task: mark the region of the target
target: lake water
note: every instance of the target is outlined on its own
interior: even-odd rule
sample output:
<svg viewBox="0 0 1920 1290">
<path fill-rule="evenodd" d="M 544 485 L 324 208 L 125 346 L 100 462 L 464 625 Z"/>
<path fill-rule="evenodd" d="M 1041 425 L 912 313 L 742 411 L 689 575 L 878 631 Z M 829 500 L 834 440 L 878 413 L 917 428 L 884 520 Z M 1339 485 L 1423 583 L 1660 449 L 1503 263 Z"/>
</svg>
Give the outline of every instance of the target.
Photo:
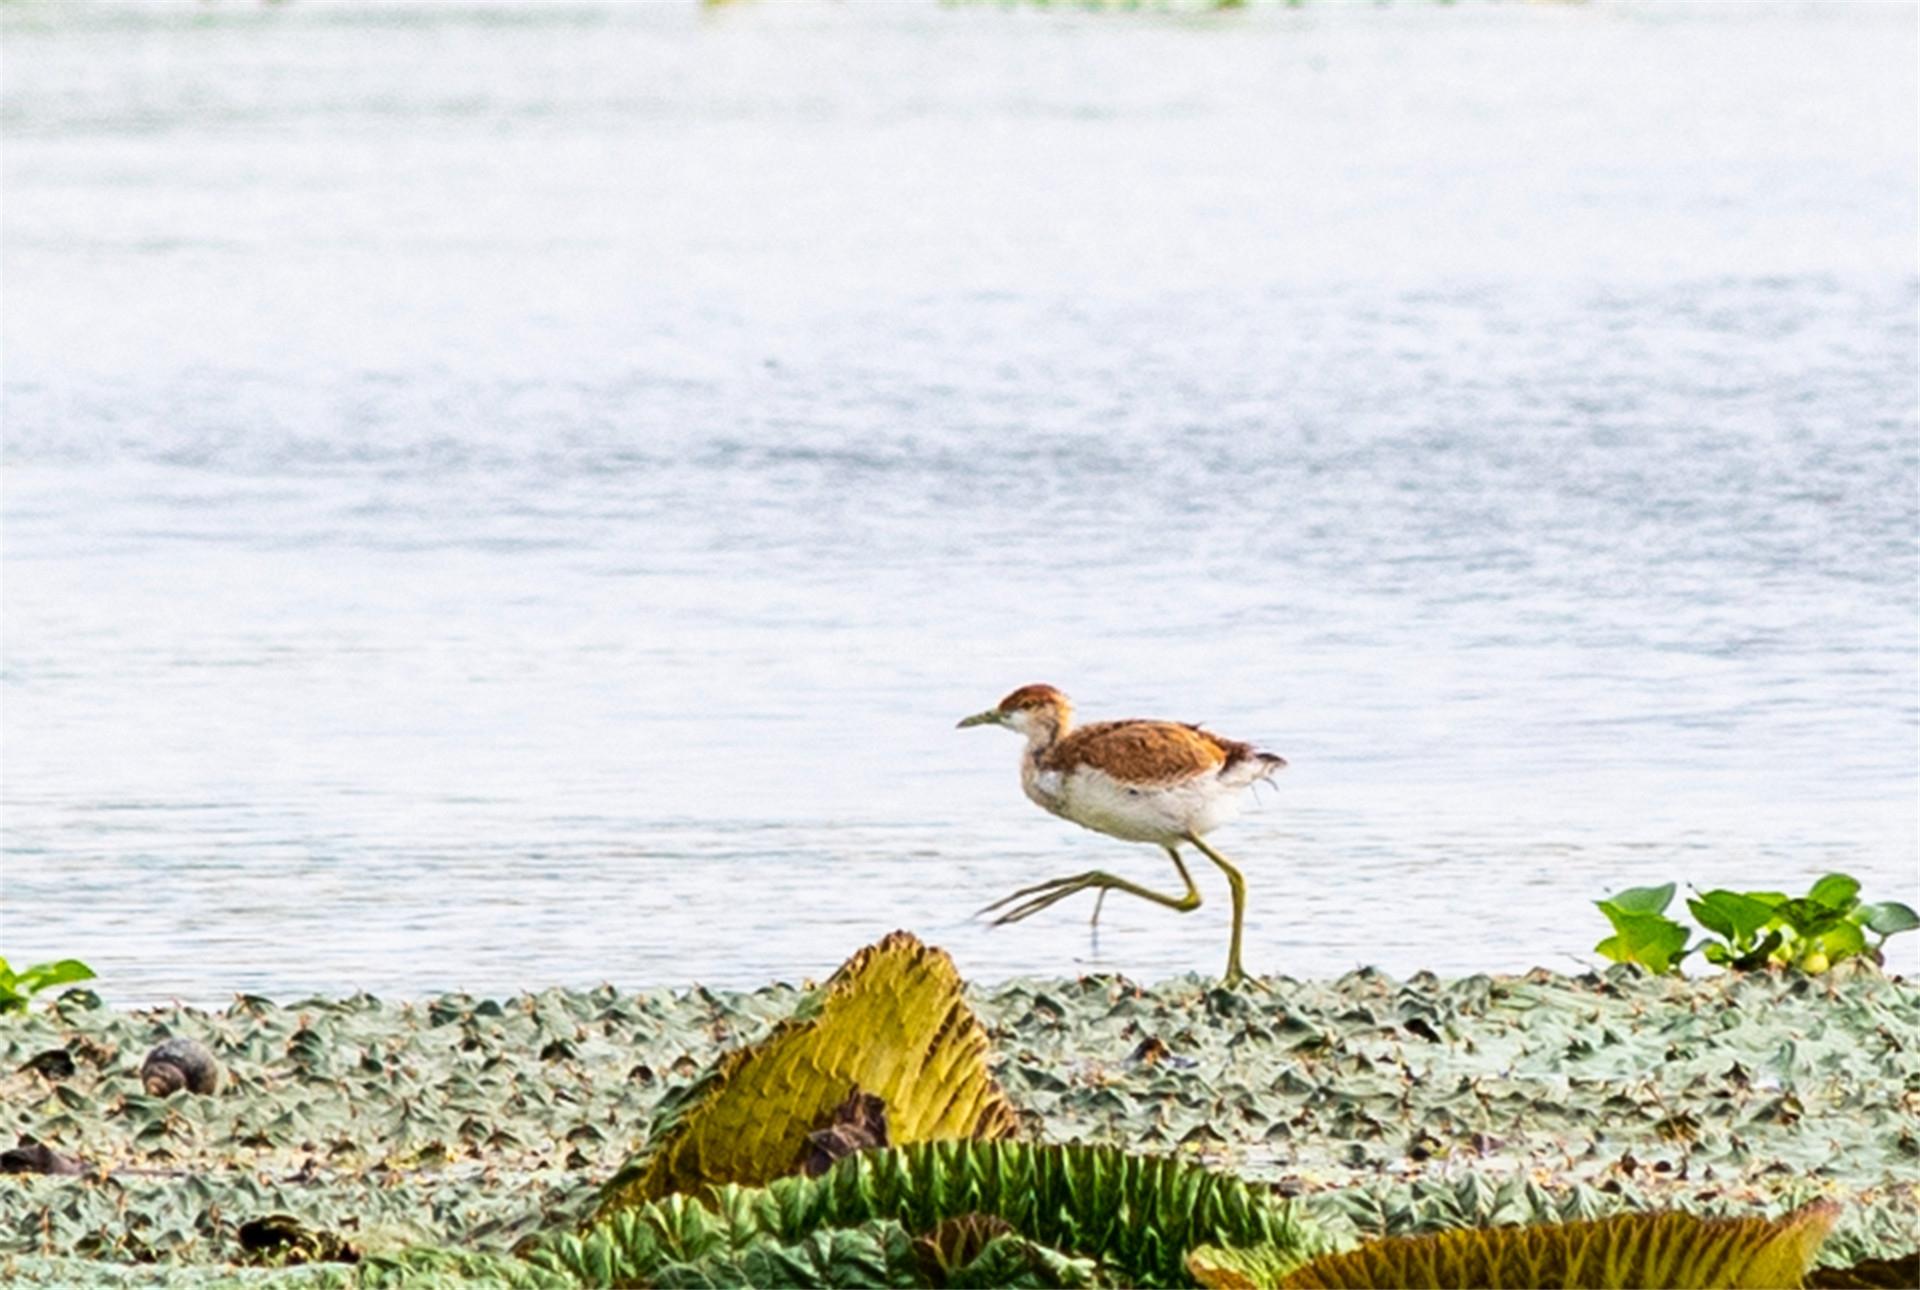
<svg viewBox="0 0 1920 1290">
<path fill-rule="evenodd" d="M 1648 881 L 1794 888 L 1838 867 L 1881 897 L 1917 899 L 1916 10 L 1890 5 L 1309 5 L 1207 14 L 931 5 L 14 4 L 4 23 L 4 839 L 0 948 L 15 961 L 84 956 L 114 1001 L 583 983 L 740 985 L 817 974 L 894 926 L 949 947 L 968 974 L 1219 971 L 1226 953 L 1225 884 L 1202 864 L 1206 908 L 1184 918 L 1116 896 L 1094 945 L 1082 902 L 1003 930 L 968 915 L 1019 884 L 1095 866 L 1175 887 L 1165 858 L 1054 821 L 1021 798 L 1012 736 L 952 724 L 1030 680 L 1065 688 L 1086 715 L 1196 719 L 1286 754 L 1291 769 L 1215 842 L 1250 874 L 1249 967 L 1293 974 L 1575 968 L 1606 929 L 1590 900 Z"/>
</svg>

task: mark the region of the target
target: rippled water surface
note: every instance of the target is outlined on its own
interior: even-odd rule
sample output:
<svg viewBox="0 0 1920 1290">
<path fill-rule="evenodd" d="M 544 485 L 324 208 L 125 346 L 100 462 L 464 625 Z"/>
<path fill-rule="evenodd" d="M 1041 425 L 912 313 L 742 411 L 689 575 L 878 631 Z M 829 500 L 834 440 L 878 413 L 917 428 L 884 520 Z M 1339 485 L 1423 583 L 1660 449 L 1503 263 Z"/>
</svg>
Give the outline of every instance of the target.
<svg viewBox="0 0 1920 1290">
<path fill-rule="evenodd" d="M 1642 881 L 1794 886 L 1836 867 L 1909 901 L 1916 893 L 1916 11 L 1902 6 L 1309 6 L 1204 16 L 906 5 L 268 6 L 4 6 L 4 856 L 0 948 L 14 960 L 80 954 L 116 999 L 587 983 L 752 983 L 822 972 L 873 934 L 904 925 L 950 948 L 968 973 L 1217 971 L 1226 945 L 1224 883 L 1193 916 L 1111 899 L 1096 946 L 1079 905 L 993 931 L 967 915 L 1018 884 L 1097 865 L 1173 887 L 1164 858 L 1053 821 L 1019 796 L 1012 737 L 952 725 L 1023 681 L 1055 682 L 1090 716 L 1174 715 L 1267 743 L 1293 765 L 1217 842 L 1250 872 L 1249 966 L 1309 976 L 1371 962 L 1396 972 L 1574 967 L 1604 931 L 1591 898 Z"/>
</svg>

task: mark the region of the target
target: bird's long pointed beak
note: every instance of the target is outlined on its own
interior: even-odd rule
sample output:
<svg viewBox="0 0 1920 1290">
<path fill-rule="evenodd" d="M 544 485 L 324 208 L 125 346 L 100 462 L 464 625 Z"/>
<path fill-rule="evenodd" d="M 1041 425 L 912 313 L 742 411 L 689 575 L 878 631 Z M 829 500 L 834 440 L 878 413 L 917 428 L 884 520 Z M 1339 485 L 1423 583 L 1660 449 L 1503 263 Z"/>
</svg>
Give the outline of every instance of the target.
<svg viewBox="0 0 1920 1290">
<path fill-rule="evenodd" d="M 984 724 L 997 723 L 1001 720 L 998 710 L 988 710 L 963 718 L 957 723 L 956 728 L 965 728 Z"/>
</svg>

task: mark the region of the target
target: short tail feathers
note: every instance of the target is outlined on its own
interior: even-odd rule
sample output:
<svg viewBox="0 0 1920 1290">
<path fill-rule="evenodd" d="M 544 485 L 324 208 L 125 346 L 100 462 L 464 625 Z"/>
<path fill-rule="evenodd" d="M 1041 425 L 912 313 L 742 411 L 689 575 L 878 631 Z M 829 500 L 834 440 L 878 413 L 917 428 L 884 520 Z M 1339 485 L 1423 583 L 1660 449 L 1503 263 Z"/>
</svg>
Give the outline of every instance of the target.
<svg viewBox="0 0 1920 1290">
<path fill-rule="evenodd" d="M 1238 744 L 1232 749 L 1218 773 L 1222 780 L 1234 786 L 1245 786 L 1266 779 L 1287 766 L 1287 761 L 1279 755 L 1259 750 L 1248 744 Z"/>
</svg>

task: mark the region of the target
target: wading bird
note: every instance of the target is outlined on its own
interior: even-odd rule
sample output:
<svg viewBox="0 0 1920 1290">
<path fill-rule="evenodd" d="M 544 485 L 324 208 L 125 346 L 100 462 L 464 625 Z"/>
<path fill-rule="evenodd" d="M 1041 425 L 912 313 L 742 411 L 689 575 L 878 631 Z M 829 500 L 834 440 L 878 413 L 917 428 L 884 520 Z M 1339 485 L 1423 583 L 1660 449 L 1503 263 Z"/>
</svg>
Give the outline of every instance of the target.
<svg viewBox="0 0 1920 1290">
<path fill-rule="evenodd" d="M 1232 927 L 1226 982 L 1234 985 L 1246 978 L 1240 957 L 1246 888 L 1240 871 L 1202 838 L 1237 811 L 1241 793 L 1286 765 L 1284 758 L 1184 723 L 1134 719 L 1071 727 L 1072 707 L 1065 695 L 1049 685 L 1035 684 L 1016 689 L 991 709 L 960 720 L 958 727 L 999 724 L 1026 736 L 1020 777 L 1025 794 L 1043 809 L 1095 831 L 1124 840 L 1156 844 L 1166 850 L 1186 886 L 1185 894 L 1171 897 L 1098 870 L 1032 885 L 986 907 L 981 914 L 1001 911 L 994 925 L 1019 922 L 1080 891 L 1098 890 L 1094 920 L 1107 891 L 1121 891 L 1184 913 L 1198 908 L 1203 900 L 1179 853 L 1180 843 L 1191 844 L 1226 873 L 1232 897 Z"/>
</svg>

